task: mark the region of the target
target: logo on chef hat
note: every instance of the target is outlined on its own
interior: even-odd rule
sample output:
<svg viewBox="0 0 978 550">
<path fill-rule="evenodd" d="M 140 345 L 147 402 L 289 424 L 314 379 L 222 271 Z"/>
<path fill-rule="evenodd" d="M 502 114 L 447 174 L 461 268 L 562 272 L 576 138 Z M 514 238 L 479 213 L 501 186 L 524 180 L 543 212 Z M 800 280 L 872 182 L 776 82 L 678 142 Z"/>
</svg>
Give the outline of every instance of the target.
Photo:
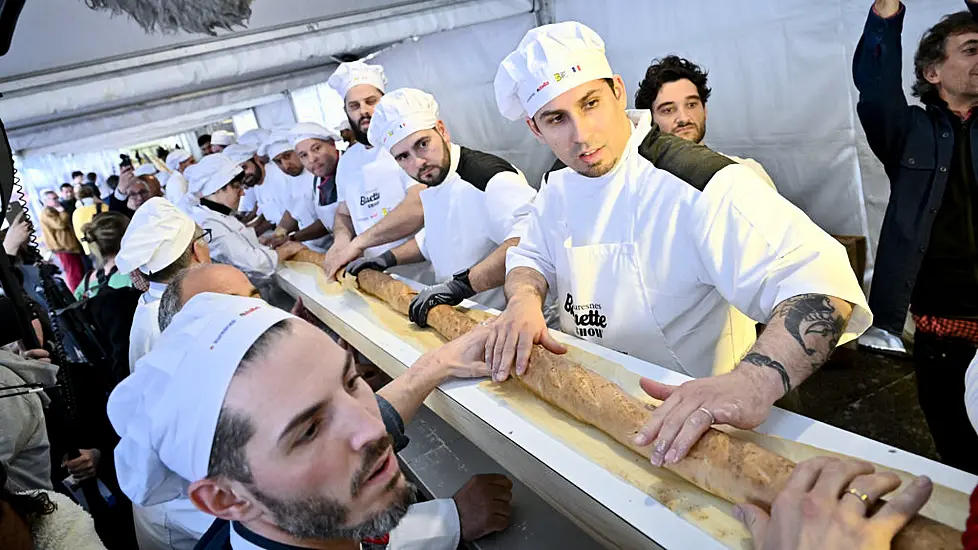
<svg viewBox="0 0 978 550">
<path fill-rule="evenodd" d="M 582 70 L 580 65 L 576 65 L 569 68 L 568 70 L 562 71 L 558 73 L 554 73 L 553 77 L 555 82 L 559 82 L 567 77 L 569 73 L 573 74 L 574 73 L 581 72 Z"/>
</svg>

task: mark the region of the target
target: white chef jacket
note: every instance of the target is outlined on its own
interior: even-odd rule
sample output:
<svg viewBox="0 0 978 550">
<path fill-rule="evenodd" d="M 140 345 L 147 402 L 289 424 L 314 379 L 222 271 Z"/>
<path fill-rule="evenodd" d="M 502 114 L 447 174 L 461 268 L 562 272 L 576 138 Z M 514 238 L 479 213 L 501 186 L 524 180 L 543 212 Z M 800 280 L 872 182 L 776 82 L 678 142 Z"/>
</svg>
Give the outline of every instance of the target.
<svg viewBox="0 0 978 550">
<path fill-rule="evenodd" d="M 181 172 L 174 170 L 170 175 L 166 182 L 164 196 L 168 201 L 175 205 L 184 197 L 188 191 L 189 182 Z"/>
<path fill-rule="evenodd" d="M 773 180 L 760 163 L 750 158 L 743 158 L 723 153 L 718 153 L 725 156 L 731 160 L 737 163 L 748 167 L 752 170 L 766 183 L 772 188 L 776 190 L 776 186 Z"/>
<path fill-rule="evenodd" d="M 404 199 L 407 189 L 419 183 L 407 176 L 390 154 L 383 147 L 374 147 L 367 149 L 362 143 L 357 143 L 341 156 L 338 164 L 336 177 L 338 201 L 345 202 L 350 212 L 356 234 L 362 234 L 378 222 L 398 205 Z M 377 256 L 404 243 L 408 239 L 402 239 L 387 244 L 367 249 L 364 253 L 365 258 Z"/>
<path fill-rule="evenodd" d="M 265 176 L 261 185 L 255 187 L 258 210 L 268 221 L 276 225 L 280 222 L 283 215 L 290 207 L 293 197 L 292 191 L 288 181 L 290 177 L 279 169 L 275 164 L 271 162 L 265 165 Z"/>
<path fill-rule="evenodd" d="M 209 528 L 215 518 L 197 509 L 188 498 L 179 498 L 151 506 L 143 507 L 133 504 L 133 515 L 136 538 L 139 550 L 193 550 L 197 542 Z"/>
<path fill-rule="evenodd" d="M 390 534 L 387 550 L 456 550 L 460 541 L 460 526 L 457 509 L 453 499 L 439 499 L 410 505 L 407 513 Z M 267 550 L 292 547 L 270 541 L 247 530 L 235 522 L 232 522 L 230 532 L 232 550 Z"/>
<path fill-rule="evenodd" d="M 130 335 L 129 362 L 130 372 L 134 371 L 136 363 L 141 357 L 150 351 L 161 333 L 158 321 L 158 316 L 160 300 L 167 285 L 162 283 L 149 282 L 149 288 L 140 298 L 134 314 Z"/>
<path fill-rule="evenodd" d="M 301 229 L 308 227 L 318 220 L 316 205 L 318 196 L 316 192 L 316 183 L 317 179 L 309 170 L 304 170 L 299 176 L 293 177 L 285 175 L 291 192 L 290 204 L 288 211 Z M 329 236 L 303 242 L 304 245 L 317 252 L 325 252 L 331 240 Z M 332 227 L 332 222 L 325 227 Z"/>
<path fill-rule="evenodd" d="M 487 257 L 505 240 L 523 235 L 520 226 L 516 228 L 518 217 L 525 218 L 529 203 L 536 194 L 523 175 L 508 162 L 496 156 L 473 150 L 452 143 L 450 147 L 450 172 L 441 184 L 423 190 L 420 194 L 425 214 L 425 227 L 414 236 L 423 256 L 430 261 L 434 269 L 436 282 L 447 282 L 456 273 L 472 267 Z M 477 294 L 472 300 L 492 308 L 504 309 L 506 301 L 502 286 Z"/>
<path fill-rule="evenodd" d="M 211 229 L 211 241 L 209 242 L 210 256 L 213 262 L 233 265 L 253 279 L 271 278 L 277 268 L 278 260 L 277 254 L 270 248 L 260 244 L 254 229 L 246 226 L 232 215 L 211 209 L 202 203 L 190 207 L 190 215 L 202 229 Z"/>
<path fill-rule="evenodd" d="M 248 213 L 254 211 L 257 206 L 257 187 L 250 187 L 245 189 L 244 193 L 240 201 L 238 209 L 239 212 Z"/>
<path fill-rule="evenodd" d="M 701 377 L 733 369 L 753 342 L 753 324 L 731 322 L 731 304 L 755 321 L 766 321 L 778 303 L 801 294 L 821 294 L 841 298 L 853 304 L 853 314 L 839 345 L 854 339 L 871 324 L 872 316 L 842 246 L 818 227 L 805 214 L 766 185 L 750 168 L 722 159 L 704 147 L 651 130 L 651 115 L 647 110 L 628 113 L 635 125 L 625 152 L 614 169 L 600 178 L 588 178 L 566 168 L 552 172 L 531 206 L 525 235 L 518 246 L 508 249 L 507 271 L 526 266 L 544 274 L 552 294 L 559 288 L 584 289 L 583 296 L 553 295 L 561 309 L 562 329 L 600 344 L 612 338 L 629 342 L 622 351 L 692 376 Z M 631 266 L 621 263 L 613 267 L 639 284 L 632 288 L 615 280 L 588 279 L 603 266 L 580 266 L 572 273 L 557 268 L 575 254 L 598 253 L 617 246 L 636 259 Z M 644 309 L 640 322 L 616 326 L 613 332 L 594 325 L 615 326 L 620 311 L 635 319 L 636 307 Z"/>
</svg>

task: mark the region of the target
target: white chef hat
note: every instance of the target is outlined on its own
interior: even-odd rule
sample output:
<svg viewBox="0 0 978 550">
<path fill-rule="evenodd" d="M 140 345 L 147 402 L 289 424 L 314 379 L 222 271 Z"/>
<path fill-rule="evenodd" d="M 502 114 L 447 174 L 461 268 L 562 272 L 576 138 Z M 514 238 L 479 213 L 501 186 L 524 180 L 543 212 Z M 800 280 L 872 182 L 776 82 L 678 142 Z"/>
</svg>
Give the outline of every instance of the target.
<svg viewBox="0 0 978 550">
<path fill-rule="evenodd" d="M 216 145 L 228 146 L 235 143 L 235 136 L 233 133 L 223 130 L 219 130 L 211 134 L 211 144 Z"/>
<path fill-rule="evenodd" d="M 368 139 L 371 144 L 380 145 L 390 152 L 391 147 L 415 132 L 435 127 L 439 119 L 439 107 L 432 95 L 420 90 L 411 88 L 401 88 L 386 94 L 376 106 L 368 131 Z"/>
<path fill-rule="evenodd" d="M 175 149 L 168 154 L 165 160 L 165 164 L 171 171 L 175 171 L 179 170 L 179 165 L 191 158 L 191 154 L 187 151 L 182 149 Z"/>
<path fill-rule="evenodd" d="M 266 141 L 272 132 L 270 129 L 258 128 L 246 132 L 237 138 L 237 143 L 241 144 L 252 145 L 257 149 L 265 141 Z"/>
<path fill-rule="evenodd" d="M 327 84 L 336 91 L 345 99 L 346 95 L 352 87 L 362 84 L 372 85 L 383 93 L 386 89 L 387 81 L 383 68 L 378 65 L 370 65 L 360 60 L 342 63 L 328 79 Z"/>
<path fill-rule="evenodd" d="M 139 360 L 133 373 L 118 385 L 109 397 L 107 410 L 110 421 L 121 438 L 115 450 L 117 476 L 124 493 L 139 506 L 149 506 L 184 496 L 190 483 L 206 478 L 218 418 L 231 380 L 245 353 L 262 334 L 275 324 L 293 316 L 258 299 L 202 292 L 191 298 L 176 315 L 151 351 Z"/>
<path fill-rule="evenodd" d="M 253 145 L 243 144 L 239 142 L 228 146 L 221 153 L 228 156 L 234 163 L 239 165 L 245 162 L 245 161 L 253 159 L 257 151 L 257 147 Z"/>
<path fill-rule="evenodd" d="M 184 174 L 188 181 L 188 191 L 202 197 L 205 197 L 219 190 L 230 182 L 235 177 L 242 172 L 242 168 L 223 153 L 218 153 L 205 156 L 201 161 L 187 168 Z"/>
<path fill-rule="evenodd" d="M 336 129 L 338 133 L 344 130 L 351 130 L 351 126 L 348 118 L 344 118 L 337 124 Z"/>
<path fill-rule="evenodd" d="M 304 122 L 298 124 L 291 129 L 288 134 L 288 140 L 293 148 L 299 143 L 307 139 L 315 138 L 327 141 L 338 141 L 342 139 L 336 132 L 325 127 L 317 123 L 309 122 Z"/>
<path fill-rule="evenodd" d="M 147 162 L 142 164 L 134 170 L 133 174 L 136 176 L 147 176 L 156 175 L 158 171 L 154 164 L 150 162 Z"/>
<path fill-rule="evenodd" d="M 516 49 L 501 62 L 496 75 L 494 84 L 497 106 L 504 117 L 514 120 L 535 115 L 545 104 L 567 91 L 591 80 L 610 78 L 615 76 L 606 57 L 604 42 L 596 32 L 581 23 L 571 21 L 537 27 L 527 32 Z"/>
<path fill-rule="evenodd" d="M 196 228 L 195 222 L 163 197 L 153 197 L 136 210 L 122 238 L 120 250 L 116 258 L 116 264 L 121 273 L 129 273 L 137 269 L 146 275 L 158 272 L 169 266 L 181 256 L 192 243 Z"/>
</svg>

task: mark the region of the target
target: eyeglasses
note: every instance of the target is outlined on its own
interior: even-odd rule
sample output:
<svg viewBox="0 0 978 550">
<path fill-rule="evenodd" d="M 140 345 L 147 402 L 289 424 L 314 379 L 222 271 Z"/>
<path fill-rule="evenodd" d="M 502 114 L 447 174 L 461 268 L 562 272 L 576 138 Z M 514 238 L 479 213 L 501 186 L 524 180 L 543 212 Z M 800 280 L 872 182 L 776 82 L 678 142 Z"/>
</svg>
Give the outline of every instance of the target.
<svg viewBox="0 0 978 550">
<path fill-rule="evenodd" d="M 194 239 L 196 240 L 202 239 L 206 243 L 210 244 L 212 237 L 212 229 L 202 229 L 202 234 Z"/>
</svg>

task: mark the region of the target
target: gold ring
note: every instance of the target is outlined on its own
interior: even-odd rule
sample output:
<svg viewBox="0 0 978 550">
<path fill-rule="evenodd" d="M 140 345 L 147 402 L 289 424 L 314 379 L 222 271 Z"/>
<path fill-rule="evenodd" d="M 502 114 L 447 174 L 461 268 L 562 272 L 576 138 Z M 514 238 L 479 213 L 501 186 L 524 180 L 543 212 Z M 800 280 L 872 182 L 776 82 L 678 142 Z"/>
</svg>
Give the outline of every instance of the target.
<svg viewBox="0 0 978 550">
<path fill-rule="evenodd" d="M 850 494 L 857 497 L 863 502 L 868 504 L 869 495 L 861 492 L 854 488 L 849 488 L 846 492 L 846 494 Z"/>
<path fill-rule="evenodd" d="M 698 410 L 703 412 L 707 414 L 710 418 L 710 425 L 716 424 L 716 420 L 715 417 L 712 412 L 711 412 L 707 409 L 701 406 Z"/>
</svg>

